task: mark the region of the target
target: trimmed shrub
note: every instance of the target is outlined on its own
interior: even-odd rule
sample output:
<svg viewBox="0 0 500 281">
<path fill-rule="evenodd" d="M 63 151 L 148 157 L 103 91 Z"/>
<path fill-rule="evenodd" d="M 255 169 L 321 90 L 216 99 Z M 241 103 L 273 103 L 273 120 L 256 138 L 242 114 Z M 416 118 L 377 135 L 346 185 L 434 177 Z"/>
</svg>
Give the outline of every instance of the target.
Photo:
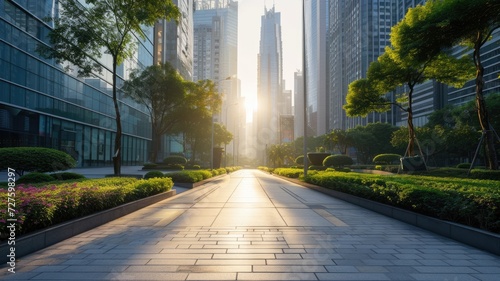
<svg viewBox="0 0 500 281">
<path fill-rule="evenodd" d="M 161 168 L 167 170 L 184 170 L 184 166 L 180 164 L 169 164 L 165 166 L 158 166 L 158 168 Z"/>
<path fill-rule="evenodd" d="M 347 165 L 351 165 L 354 163 L 353 162 L 352 158 L 346 155 L 333 155 L 326 157 L 323 162 L 323 166 L 328 167 L 342 167 Z"/>
<path fill-rule="evenodd" d="M 42 173 L 35 172 L 24 175 L 17 180 L 16 183 L 21 184 L 30 184 L 47 182 L 54 181 L 54 179 L 51 175 L 43 173 Z"/>
<path fill-rule="evenodd" d="M 400 159 L 402 156 L 398 154 L 378 154 L 380 155 L 376 155 L 373 159 L 373 162 L 376 164 L 392 164 L 397 163 L 401 160 Z"/>
<path fill-rule="evenodd" d="M 500 180 L 500 170 L 494 170 L 476 169 L 472 169 L 469 176 L 475 179 L 481 179 L 496 180 Z"/>
<path fill-rule="evenodd" d="M 0 170 L 5 169 L 9 167 L 15 169 L 17 174 L 23 175 L 25 171 L 38 172 L 51 172 L 69 169 L 75 167 L 76 161 L 67 153 L 57 150 L 48 148 L 36 147 L 11 147 L 7 148 L 0 148 Z"/>
<path fill-rule="evenodd" d="M 171 155 L 173 156 L 169 156 L 164 159 L 163 163 L 169 165 L 174 165 L 176 164 L 181 165 L 183 166 L 187 164 L 187 160 L 185 157 L 177 155 Z"/>
<path fill-rule="evenodd" d="M 304 155 L 300 155 L 296 157 L 294 161 L 297 165 L 304 165 Z"/>
<path fill-rule="evenodd" d="M 298 178 L 303 175 L 303 170 L 298 169 L 294 168 L 276 168 L 274 171 L 275 174 L 286 177 L 293 178 Z"/>
<path fill-rule="evenodd" d="M 199 179 L 200 177 L 195 173 L 186 171 L 182 171 L 182 172 L 169 173 L 168 175 L 169 179 L 170 177 L 174 183 L 194 183 L 200 181 Z"/>
<path fill-rule="evenodd" d="M 157 178 L 162 178 L 166 176 L 160 171 L 151 171 L 149 172 L 144 175 L 144 179 Z"/>
<path fill-rule="evenodd" d="M 327 167 L 326 166 L 312 165 L 311 165 L 307 168 L 310 170 L 322 171 L 327 169 Z"/>
<path fill-rule="evenodd" d="M 145 163 L 143 167 L 143 169 L 156 169 L 158 166 L 158 164 L 154 163 Z"/>
<path fill-rule="evenodd" d="M 164 192 L 165 192 L 171 189 L 173 185 L 172 179 L 168 178 L 153 178 L 146 180 L 139 180 L 131 184 L 132 189 L 133 199 L 138 199 L 143 198 Z"/>
<path fill-rule="evenodd" d="M 49 175 L 55 180 L 71 180 L 79 179 L 83 179 L 87 178 L 83 175 L 77 173 L 67 172 L 62 172 L 58 173 L 54 173 Z"/>
<path fill-rule="evenodd" d="M 471 163 L 461 163 L 457 165 L 456 168 L 463 169 L 470 169 L 471 165 Z"/>
<path fill-rule="evenodd" d="M 135 200 L 170 190 L 173 185 L 171 179 L 167 178 L 143 180 L 132 178 L 105 178 L 101 179 L 86 179 L 75 182 L 68 182 L 35 187 L 30 185 L 17 185 L 16 190 L 16 217 L 18 224 L 16 230 L 20 234 L 31 232 L 51 225 L 107 209 Z M 0 201 L 0 210 L 6 210 L 8 201 Z M 0 233 L 7 233 L 7 224 L 0 224 Z M 6 196 L 8 189 L 0 189 L 0 196 Z M 0 214 L 0 221 L 8 218 L 6 212 Z"/>
</svg>

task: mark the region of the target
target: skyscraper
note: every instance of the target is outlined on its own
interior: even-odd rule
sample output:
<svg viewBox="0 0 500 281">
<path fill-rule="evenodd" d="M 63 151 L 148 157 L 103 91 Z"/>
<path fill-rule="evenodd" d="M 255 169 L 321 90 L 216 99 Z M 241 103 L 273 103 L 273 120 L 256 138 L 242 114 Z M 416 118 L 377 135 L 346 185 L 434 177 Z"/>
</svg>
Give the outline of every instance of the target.
<svg viewBox="0 0 500 281">
<path fill-rule="evenodd" d="M 116 130 L 115 115 L 111 91 L 112 80 L 111 69 L 111 58 L 106 54 L 98 61 L 103 67 L 103 73 L 94 73 L 92 77 L 78 77 L 71 71 L 67 71 L 53 59 L 45 59 L 35 51 L 37 44 L 49 44 L 47 37 L 52 27 L 46 23 L 45 18 L 57 16 L 58 12 L 57 0 L 39 0 L 35 1 L 0 1 L 0 147 L 19 146 L 48 147 L 64 151 L 74 157 L 79 167 L 112 165 L 113 145 Z M 119 93 L 123 133 L 122 138 L 122 165 L 141 165 L 146 161 L 147 151 L 151 138 L 151 128 L 147 111 L 144 106 L 124 97 Z M 129 69 L 144 67 L 153 64 L 153 35 L 152 28 L 145 28 L 146 39 L 137 41 L 138 47 L 133 59 L 125 62 L 118 69 L 117 83 L 122 84 L 127 77 Z"/>
<path fill-rule="evenodd" d="M 245 135 L 244 131 L 245 119 L 244 102 L 241 98 L 239 90 L 239 81 L 237 78 L 237 68 L 238 62 L 237 58 L 238 34 L 238 2 L 231 0 L 195 0 L 194 27 L 194 66 L 193 81 L 208 79 L 216 83 L 218 90 L 223 96 L 223 102 L 221 112 L 215 117 L 215 121 L 224 124 L 226 128 L 233 134 L 233 142 L 225 149 L 230 152 L 240 149 L 235 149 L 234 145 L 238 143 L 244 144 L 243 139 Z"/>
<path fill-rule="evenodd" d="M 255 117 L 256 127 L 256 145 L 258 153 L 257 157 L 259 161 L 265 161 L 265 147 L 279 142 L 279 122 L 280 118 L 279 105 L 281 96 L 283 92 L 282 85 L 283 76 L 282 71 L 282 50 L 281 27 L 281 14 L 275 11 L 274 5 L 270 10 L 265 9 L 265 13 L 261 18 L 260 47 L 258 57 L 258 71 L 257 100 L 258 104 L 257 113 Z"/>
<path fill-rule="evenodd" d="M 329 129 L 346 129 L 372 122 L 385 122 L 394 123 L 392 112 L 378 114 L 374 113 L 366 117 L 347 118 L 342 107 L 345 103 L 348 85 L 355 80 L 366 77 L 369 64 L 374 61 L 384 52 L 384 48 L 390 44 L 390 31 L 392 26 L 397 23 L 397 1 L 391 0 L 370 1 L 348 0 L 341 0 L 337 1 L 329 1 L 329 64 Z"/>
<path fill-rule="evenodd" d="M 322 135 L 328 132 L 327 123 L 327 112 L 328 108 L 327 97 L 328 78 L 327 73 L 328 69 L 327 64 L 327 40 L 328 6 L 328 0 L 305 0 L 305 40 L 306 44 L 305 49 L 306 66 L 307 118 L 308 126 L 314 136 Z"/>
<path fill-rule="evenodd" d="M 189 81 L 193 79 L 193 0 L 173 0 L 173 3 L 177 5 L 182 16 L 180 17 L 178 25 L 173 21 L 160 20 L 155 26 L 155 49 L 154 60 L 156 64 L 168 62 L 176 69 L 177 69 L 183 78 Z"/>
</svg>

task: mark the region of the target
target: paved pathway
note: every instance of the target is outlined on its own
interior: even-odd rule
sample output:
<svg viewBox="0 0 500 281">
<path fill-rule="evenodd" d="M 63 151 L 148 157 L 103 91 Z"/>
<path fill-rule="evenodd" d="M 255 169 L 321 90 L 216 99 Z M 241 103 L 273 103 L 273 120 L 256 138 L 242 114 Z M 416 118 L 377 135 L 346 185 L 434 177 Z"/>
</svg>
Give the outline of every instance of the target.
<svg viewBox="0 0 500 281">
<path fill-rule="evenodd" d="M 241 170 L 222 180 L 193 189 L 35 253 L 18 260 L 16 274 L 7 273 L 4 266 L 0 279 L 43 280 L 399 280 L 447 280 L 451 281 L 474 280 L 500 280 L 500 257 L 473 248 L 285 181 L 256 170 Z"/>
</svg>

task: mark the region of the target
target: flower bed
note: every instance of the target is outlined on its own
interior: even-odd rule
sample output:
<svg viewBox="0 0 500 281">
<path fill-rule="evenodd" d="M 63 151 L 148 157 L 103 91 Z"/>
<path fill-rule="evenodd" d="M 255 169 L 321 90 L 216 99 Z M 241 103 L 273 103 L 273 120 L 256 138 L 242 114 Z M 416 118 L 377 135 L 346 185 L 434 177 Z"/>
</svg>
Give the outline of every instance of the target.
<svg viewBox="0 0 500 281">
<path fill-rule="evenodd" d="M 170 178 L 157 178 L 145 180 L 140 180 L 133 178 L 105 178 L 101 179 L 78 180 L 71 182 L 38 186 L 20 184 L 15 187 L 15 206 L 8 206 L 14 209 L 18 225 L 18 234 L 25 234 L 42 228 L 124 204 L 135 200 L 171 190 L 173 183 Z M 9 217 L 7 211 L 7 200 L 0 202 L 0 230 L 2 237 L 8 232 L 6 221 Z M 7 189 L 0 189 L 1 197 L 6 198 Z"/>
<path fill-rule="evenodd" d="M 498 233 L 500 233 L 500 195 L 499 182 L 494 180 L 461 179 L 461 178 L 402 175 L 381 175 L 335 172 L 326 171 L 322 172 L 316 171 L 307 175 L 305 181 L 309 183 L 376 201 L 412 211 L 441 219 L 447 220 Z M 275 173 L 285 176 L 296 177 L 298 171 L 294 171 L 290 169 L 276 169 Z"/>
</svg>

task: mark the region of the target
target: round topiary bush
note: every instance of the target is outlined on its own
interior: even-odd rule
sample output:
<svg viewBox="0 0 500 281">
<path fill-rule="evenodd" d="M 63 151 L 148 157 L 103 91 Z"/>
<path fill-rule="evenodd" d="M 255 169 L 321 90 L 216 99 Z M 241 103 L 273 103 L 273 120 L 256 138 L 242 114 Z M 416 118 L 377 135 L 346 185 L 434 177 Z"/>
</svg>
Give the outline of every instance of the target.
<svg viewBox="0 0 500 281">
<path fill-rule="evenodd" d="M 166 176 L 160 171 L 151 171 L 149 172 L 144 175 L 144 179 L 157 178 L 162 178 Z"/>
<path fill-rule="evenodd" d="M 51 172 L 69 169 L 75 167 L 76 161 L 67 153 L 54 149 L 39 147 L 10 147 L 6 148 L 0 148 L 0 170 L 10 168 L 15 169 L 17 174 L 23 175 L 25 171 L 38 172 Z"/>
<path fill-rule="evenodd" d="M 49 175 L 55 180 L 67 180 L 79 179 L 83 179 L 87 178 L 83 175 L 77 173 L 67 172 L 62 172 L 58 173 L 54 173 Z"/>
<path fill-rule="evenodd" d="M 341 167 L 351 165 L 354 163 L 351 157 L 350 157 L 346 155 L 331 155 L 327 157 L 326 157 L 323 162 L 323 166 L 328 167 Z"/>
<path fill-rule="evenodd" d="M 46 182 L 54 181 L 54 179 L 51 175 L 43 173 L 33 172 L 28 174 L 24 175 L 17 180 L 16 183 L 21 184 L 30 184 Z"/>
<path fill-rule="evenodd" d="M 470 169 L 471 165 L 471 163 L 461 163 L 457 165 L 456 168 L 465 169 Z"/>
<path fill-rule="evenodd" d="M 187 160 L 185 157 L 177 155 L 173 155 L 165 158 L 163 162 L 168 165 L 173 165 L 177 164 L 179 165 L 183 165 L 183 166 L 187 164 Z"/>
<path fill-rule="evenodd" d="M 398 163 L 400 160 L 400 159 L 402 156 L 398 154 L 379 154 L 374 157 L 372 161 L 377 165 L 388 164 Z"/>
<path fill-rule="evenodd" d="M 304 165 L 304 155 L 299 155 L 299 156 L 295 158 L 294 162 L 298 165 Z"/>
</svg>

